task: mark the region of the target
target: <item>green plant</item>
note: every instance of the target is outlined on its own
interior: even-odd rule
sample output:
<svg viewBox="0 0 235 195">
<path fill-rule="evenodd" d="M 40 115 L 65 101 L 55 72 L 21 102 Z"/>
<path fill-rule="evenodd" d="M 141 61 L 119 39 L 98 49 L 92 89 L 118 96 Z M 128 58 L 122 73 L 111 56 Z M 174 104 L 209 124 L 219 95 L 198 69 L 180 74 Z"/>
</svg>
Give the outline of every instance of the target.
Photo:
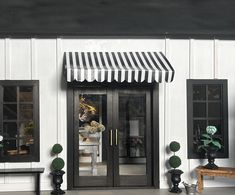
<svg viewBox="0 0 235 195">
<path fill-rule="evenodd" d="M 217 128 L 214 126 L 207 126 L 206 131 L 206 133 L 201 135 L 201 139 L 200 140 L 201 144 L 198 145 L 198 151 L 203 150 L 206 152 L 208 152 L 209 149 L 212 148 L 217 151 L 221 149 L 222 148 L 221 141 L 220 139 L 215 137 L 215 133 L 217 132 Z"/>
<path fill-rule="evenodd" d="M 58 154 L 62 152 L 63 148 L 60 144 L 54 144 L 53 148 L 52 146 L 52 151 L 54 154 Z"/>
<path fill-rule="evenodd" d="M 57 170 L 62 170 L 65 164 L 64 160 L 61 158 L 58 157 L 56 158 L 52 161 L 52 166 L 53 170 L 59 171 Z"/>
<path fill-rule="evenodd" d="M 175 151 L 176 152 L 179 151 L 180 147 L 180 144 L 178 142 L 174 141 L 172 141 L 169 146 L 170 149 L 173 153 L 174 151 L 174 155 L 170 157 L 169 161 L 169 165 L 173 168 L 175 169 L 181 165 L 181 160 L 179 156 L 175 155 Z"/>
<path fill-rule="evenodd" d="M 58 156 L 58 154 L 62 152 L 63 148 L 60 144 L 56 143 L 58 144 L 54 144 L 52 148 L 52 153 L 56 155 L 57 155 L 57 157 L 52 161 L 51 167 L 54 171 L 58 171 L 63 169 L 65 164 L 64 160 L 62 158 L 58 157 Z"/>
<path fill-rule="evenodd" d="M 34 134 L 33 133 L 34 126 L 33 121 L 29 121 L 31 122 L 26 123 L 24 128 L 25 134 L 30 135 Z"/>
</svg>

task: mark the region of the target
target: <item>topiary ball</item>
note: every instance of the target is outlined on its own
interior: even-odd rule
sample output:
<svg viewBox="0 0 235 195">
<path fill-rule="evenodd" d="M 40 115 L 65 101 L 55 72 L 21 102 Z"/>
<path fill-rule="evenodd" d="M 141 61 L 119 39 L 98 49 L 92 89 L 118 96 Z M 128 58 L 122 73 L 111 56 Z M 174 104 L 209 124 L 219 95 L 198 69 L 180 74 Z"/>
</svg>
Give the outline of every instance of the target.
<svg viewBox="0 0 235 195">
<path fill-rule="evenodd" d="M 181 164 L 181 159 L 177 156 L 173 155 L 175 156 L 170 157 L 169 162 L 169 163 L 172 168 L 176 168 L 180 166 Z"/>
<path fill-rule="evenodd" d="M 178 142 L 174 141 L 173 140 L 170 144 L 170 146 L 169 146 L 171 151 L 173 152 L 177 152 L 180 148 L 180 144 Z"/>
<path fill-rule="evenodd" d="M 62 152 L 63 148 L 60 144 L 56 144 L 52 147 L 52 151 L 54 154 L 58 154 Z"/>
<path fill-rule="evenodd" d="M 53 170 L 59 170 L 63 169 L 63 168 L 65 164 L 64 160 L 61 158 L 58 157 L 56 158 L 52 161 L 52 166 Z"/>
</svg>

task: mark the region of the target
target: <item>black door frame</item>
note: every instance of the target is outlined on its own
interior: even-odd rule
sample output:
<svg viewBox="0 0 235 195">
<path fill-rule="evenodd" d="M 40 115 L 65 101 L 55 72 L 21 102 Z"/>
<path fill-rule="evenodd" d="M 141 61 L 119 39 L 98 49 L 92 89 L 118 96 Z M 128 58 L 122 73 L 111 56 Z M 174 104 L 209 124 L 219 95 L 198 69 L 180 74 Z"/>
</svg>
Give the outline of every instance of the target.
<svg viewBox="0 0 235 195">
<path fill-rule="evenodd" d="M 74 111 L 73 108 L 73 93 L 74 89 L 79 89 L 77 88 L 86 89 L 100 89 L 104 88 L 111 89 L 123 89 L 134 88 L 138 89 L 142 88 L 145 89 L 147 88 L 151 90 L 152 102 L 151 110 L 152 116 L 151 115 L 152 125 L 152 165 L 152 182 L 151 186 L 143 187 L 137 187 L 140 188 L 149 188 L 153 187 L 155 188 L 159 188 L 159 88 L 157 83 L 118 83 L 114 82 L 110 83 L 105 82 L 101 83 L 95 82 L 90 83 L 88 82 L 72 82 L 67 84 L 67 136 L 68 140 L 67 149 L 67 186 L 68 190 L 79 189 L 83 188 L 87 189 L 88 187 L 79 187 L 79 188 L 74 186 L 74 176 L 73 172 L 74 166 L 74 151 L 73 153 L 74 140 L 73 123 L 74 125 L 73 116 Z M 129 187 L 89 187 L 90 189 L 94 189 L 101 188 L 99 189 L 122 188 L 131 188 Z M 138 188 L 136 187 L 130 187 L 133 188 Z"/>
</svg>

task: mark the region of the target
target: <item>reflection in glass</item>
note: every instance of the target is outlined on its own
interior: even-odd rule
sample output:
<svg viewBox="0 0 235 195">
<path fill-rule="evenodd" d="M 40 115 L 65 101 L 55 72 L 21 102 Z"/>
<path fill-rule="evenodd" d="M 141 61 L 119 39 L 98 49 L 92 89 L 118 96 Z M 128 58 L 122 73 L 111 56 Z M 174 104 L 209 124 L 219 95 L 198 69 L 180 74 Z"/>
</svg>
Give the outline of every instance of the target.
<svg viewBox="0 0 235 195">
<path fill-rule="evenodd" d="M 33 100 L 33 87 L 31 86 L 22 86 L 21 85 L 20 90 L 19 96 L 20 102 L 32 102 Z"/>
<path fill-rule="evenodd" d="M 28 155 L 32 149 L 34 144 L 33 133 L 34 126 L 33 125 L 33 121 L 29 121 L 27 122 L 21 122 L 19 126 L 19 132 L 17 132 L 17 127 L 16 123 L 4 123 L 4 135 L 7 135 L 4 140 L 4 154 L 8 156 L 21 155 Z"/>
<path fill-rule="evenodd" d="M 17 100 L 17 91 L 15 86 L 5 86 L 4 88 L 3 101 L 6 102 L 16 102 Z"/>
<path fill-rule="evenodd" d="M 206 86 L 202 85 L 194 85 L 193 88 L 193 100 L 206 100 Z"/>
<path fill-rule="evenodd" d="M 145 141 L 146 139 L 145 135 L 146 129 L 146 100 L 145 95 L 129 94 L 119 94 L 119 127 L 118 131 L 119 141 L 119 175 L 146 175 L 146 145 Z"/>
<path fill-rule="evenodd" d="M 20 107 L 20 120 L 32 120 L 33 118 L 33 105 L 31 104 L 21 104 Z"/>
<path fill-rule="evenodd" d="M 208 85 L 208 100 L 220 100 L 221 98 L 221 89 L 220 85 Z"/>
<path fill-rule="evenodd" d="M 79 131 L 79 176 L 107 176 L 107 147 L 105 147 L 107 138 L 106 139 L 107 133 L 107 129 L 105 132 L 107 121 L 107 100 L 106 95 L 101 95 L 83 94 L 78 97 L 75 104 L 76 108 L 75 115 L 75 120 L 77 120 L 78 127 L 74 130 Z"/>
<path fill-rule="evenodd" d="M 6 138 L 15 138 L 17 135 L 17 123 L 15 122 L 4 122 L 3 125 L 3 133 L 4 131 L 3 137 Z"/>
<path fill-rule="evenodd" d="M 4 104 L 3 107 L 3 118 L 4 120 L 8 120 L 17 119 L 17 105 L 15 104 Z"/>
<path fill-rule="evenodd" d="M 3 143 L 4 143 L 4 155 L 9 156 L 22 155 L 26 155 L 30 154 L 30 152 L 32 149 L 32 144 L 27 144 L 27 140 L 22 139 L 16 140 L 18 139 L 13 139 L 9 140 L 5 139 Z"/>
</svg>

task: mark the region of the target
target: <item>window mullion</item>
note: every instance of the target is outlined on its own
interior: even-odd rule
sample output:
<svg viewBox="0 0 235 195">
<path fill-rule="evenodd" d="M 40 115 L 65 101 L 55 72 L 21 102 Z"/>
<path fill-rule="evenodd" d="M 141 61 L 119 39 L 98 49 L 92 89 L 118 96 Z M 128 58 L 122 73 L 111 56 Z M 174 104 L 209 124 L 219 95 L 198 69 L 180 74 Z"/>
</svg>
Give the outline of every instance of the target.
<svg viewBox="0 0 235 195">
<path fill-rule="evenodd" d="M 17 86 L 17 136 L 16 140 L 17 144 L 17 152 L 19 155 L 19 146 L 20 138 L 19 140 L 20 136 L 19 138 L 20 134 L 20 128 L 19 130 L 20 126 L 20 119 L 19 121 L 20 117 L 20 112 L 19 97 L 19 86 Z"/>
<path fill-rule="evenodd" d="M 208 85 L 206 85 L 206 126 L 210 125 L 209 124 L 209 112 L 208 114 L 209 108 L 208 110 L 209 106 L 208 103 L 209 105 L 208 100 Z"/>
</svg>

